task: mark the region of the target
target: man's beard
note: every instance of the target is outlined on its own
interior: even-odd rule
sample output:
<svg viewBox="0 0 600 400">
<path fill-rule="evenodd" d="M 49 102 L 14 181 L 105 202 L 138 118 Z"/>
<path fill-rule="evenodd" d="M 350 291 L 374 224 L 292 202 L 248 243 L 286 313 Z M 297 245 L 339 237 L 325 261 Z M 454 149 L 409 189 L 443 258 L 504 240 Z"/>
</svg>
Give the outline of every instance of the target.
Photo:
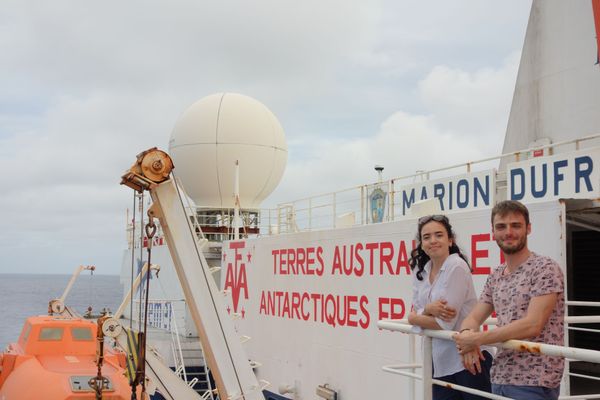
<svg viewBox="0 0 600 400">
<path fill-rule="evenodd" d="M 503 244 L 500 240 L 496 240 L 497 243 L 500 248 L 504 253 L 509 255 L 517 253 L 523 249 L 527 244 L 527 237 L 523 236 L 515 245 L 509 246 Z"/>
</svg>

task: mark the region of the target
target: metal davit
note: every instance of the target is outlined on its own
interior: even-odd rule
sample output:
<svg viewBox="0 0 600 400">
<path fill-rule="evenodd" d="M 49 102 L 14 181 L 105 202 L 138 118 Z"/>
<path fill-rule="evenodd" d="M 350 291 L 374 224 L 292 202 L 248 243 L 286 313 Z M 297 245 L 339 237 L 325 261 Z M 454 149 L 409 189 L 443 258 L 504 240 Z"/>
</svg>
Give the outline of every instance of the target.
<svg viewBox="0 0 600 400">
<path fill-rule="evenodd" d="M 151 218 L 158 218 L 162 227 L 187 304 L 205 352 L 205 357 L 215 379 L 220 399 L 231 399 L 260 400 L 264 399 L 261 388 L 225 308 L 222 297 L 211 275 L 210 268 L 202 252 L 202 247 L 207 243 L 206 239 L 196 239 L 196 233 L 187 214 L 181 191 L 170 174 L 174 164 L 165 152 L 152 148 L 138 155 L 135 164 L 123 175 L 121 183 L 138 191 L 149 190 L 153 203 L 148 213 Z"/>
</svg>

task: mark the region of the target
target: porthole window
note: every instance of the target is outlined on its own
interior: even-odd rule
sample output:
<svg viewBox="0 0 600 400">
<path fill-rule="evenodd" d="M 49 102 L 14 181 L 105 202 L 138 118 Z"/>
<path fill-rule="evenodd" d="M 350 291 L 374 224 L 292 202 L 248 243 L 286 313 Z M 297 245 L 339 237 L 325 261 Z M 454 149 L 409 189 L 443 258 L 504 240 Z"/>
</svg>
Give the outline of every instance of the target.
<svg viewBox="0 0 600 400">
<path fill-rule="evenodd" d="M 71 333 L 73 340 L 78 341 L 89 341 L 93 340 L 92 330 L 88 328 L 80 327 L 75 327 L 71 328 Z"/>
<path fill-rule="evenodd" d="M 44 327 L 46 328 L 41 328 L 39 336 L 39 340 L 42 341 L 58 341 L 62 340 L 63 334 L 63 328 L 49 327 Z"/>
</svg>

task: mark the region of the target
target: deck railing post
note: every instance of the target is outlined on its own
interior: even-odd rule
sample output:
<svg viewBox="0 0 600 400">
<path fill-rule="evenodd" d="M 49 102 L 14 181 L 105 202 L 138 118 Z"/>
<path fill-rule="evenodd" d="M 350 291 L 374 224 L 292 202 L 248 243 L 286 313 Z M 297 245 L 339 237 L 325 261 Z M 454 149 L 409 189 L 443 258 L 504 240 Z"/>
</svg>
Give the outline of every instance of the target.
<svg viewBox="0 0 600 400">
<path fill-rule="evenodd" d="M 388 208 L 389 206 L 388 213 L 388 221 L 393 221 L 394 219 L 394 180 L 392 179 L 393 180 L 389 180 L 388 187 Z"/>
<path fill-rule="evenodd" d="M 336 194 L 334 191 L 333 196 L 333 202 L 332 206 L 333 216 L 333 228 L 336 228 Z"/>
<path fill-rule="evenodd" d="M 281 232 L 282 232 L 282 228 L 281 213 L 283 212 L 282 207 L 284 207 L 285 206 L 280 206 L 279 208 L 278 206 L 277 217 L 277 221 L 278 231 Z"/>
<path fill-rule="evenodd" d="M 362 185 L 364 186 L 361 186 L 361 220 L 364 224 L 368 224 L 368 202 L 366 198 L 368 191 L 368 189 L 366 185 Z"/>
<path fill-rule="evenodd" d="M 413 366 L 416 362 L 416 335 L 409 335 L 409 363 Z M 415 399 L 416 393 L 415 394 L 416 384 L 416 380 L 411 378 L 409 389 L 409 399 Z M 415 373 L 416 369 L 411 367 L 410 372 Z"/>
<path fill-rule="evenodd" d="M 432 338 L 428 336 L 423 336 L 423 370 L 422 368 L 423 376 L 423 388 L 422 386 L 424 400 L 432 400 L 432 382 L 433 366 L 431 361 L 432 359 Z"/>
<path fill-rule="evenodd" d="M 311 231 L 312 231 L 312 197 L 308 199 L 308 230 Z"/>
</svg>

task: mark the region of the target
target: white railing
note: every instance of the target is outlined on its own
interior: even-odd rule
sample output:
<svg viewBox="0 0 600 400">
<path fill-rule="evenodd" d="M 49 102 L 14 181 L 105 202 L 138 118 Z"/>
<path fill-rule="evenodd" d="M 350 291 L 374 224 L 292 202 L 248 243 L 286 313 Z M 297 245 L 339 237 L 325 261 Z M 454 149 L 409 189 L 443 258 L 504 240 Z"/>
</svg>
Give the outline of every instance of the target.
<svg viewBox="0 0 600 400">
<path fill-rule="evenodd" d="M 188 382 L 186 369 L 183 355 L 178 326 L 175 315 L 176 315 L 175 308 L 171 306 L 172 313 L 171 316 L 171 323 L 170 325 L 172 329 L 170 330 L 171 336 L 171 348 L 172 356 L 174 361 L 175 373 L 187 383 Z"/>
<path fill-rule="evenodd" d="M 600 323 L 600 319 L 596 316 L 570 316 L 565 319 L 568 323 L 567 330 L 572 331 L 595 333 L 600 333 L 600 329 L 594 328 L 588 328 L 571 326 L 571 324 L 596 323 Z M 600 302 L 584 301 L 577 301 L 569 300 L 565 302 L 567 307 L 600 307 Z M 570 376 L 596 381 L 600 381 L 600 378 L 595 376 L 575 373 L 570 371 L 565 372 Z"/>
<path fill-rule="evenodd" d="M 278 204 L 276 208 L 268 208 L 253 210 L 241 210 L 242 225 L 253 228 L 258 228 L 260 235 L 272 235 L 304 231 L 309 231 L 393 221 L 405 218 L 402 211 L 403 201 L 401 197 L 402 189 L 408 185 L 433 179 L 496 168 L 500 160 L 518 161 L 539 150 L 550 150 L 563 146 L 571 146 L 576 151 L 586 142 L 598 146 L 600 134 L 595 134 L 577 139 L 560 142 L 435 169 L 419 171 L 413 174 L 397 177 L 381 182 L 377 182 L 304 198 L 289 202 Z M 233 231 L 234 208 L 215 210 L 202 207 L 195 208 L 188 203 L 186 209 L 196 225 L 213 228 L 230 228 L 224 233 L 205 233 L 210 239 L 216 235 L 222 239 Z M 373 220 L 370 205 L 370 196 L 376 188 L 382 189 L 385 194 L 385 204 L 382 221 Z M 131 240 L 131 232 L 135 229 L 131 221 L 127 221 L 126 231 L 129 248 L 140 248 L 140 239 Z M 165 244 L 160 223 L 153 242 L 154 246 Z M 497 171 L 496 178 L 499 187 L 502 187 L 506 172 Z M 138 234 L 143 231 L 140 223 L 136 222 L 135 230 Z M 143 247 L 148 245 L 144 242 Z"/>
<path fill-rule="evenodd" d="M 596 134 L 577 139 L 550 144 L 478 160 L 425 171 L 420 171 L 409 175 L 397 177 L 386 181 L 363 185 L 334 192 L 304 198 L 290 202 L 279 204 L 276 209 L 268 209 L 260 210 L 260 235 L 269 235 L 273 234 L 336 228 L 342 226 L 371 224 L 373 220 L 370 214 L 369 196 L 375 188 L 380 188 L 386 193 L 385 208 L 382 222 L 392 221 L 405 218 L 400 211 L 402 206 L 401 189 L 407 185 L 432 179 L 473 172 L 475 167 L 479 170 L 496 168 L 500 160 L 520 161 L 534 152 L 540 150 L 549 150 L 563 146 L 570 146 L 575 150 L 579 150 L 583 143 L 596 139 L 600 139 L 600 134 Z M 500 187 L 505 177 L 503 172 L 497 172 L 497 179 Z M 598 140 L 591 144 L 598 145 Z"/>
<path fill-rule="evenodd" d="M 576 151 L 586 142 L 598 145 L 600 138 L 600 133 L 577 139 L 550 144 L 514 152 L 430 170 L 419 171 L 413 174 L 397 177 L 381 182 L 377 182 L 304 198 L 289 202 L 278 204 L 276 208 L 267 208 L 251 210 L 241 210 L 242 225 L 253 228 L 258 228 L 260 235 L 272 235 L 304 231 L 309 231 L 393 221 L 405 218 L 402 211 L 403 204 L 402 189 L 409 185 L 434 179 L 496 168 L 501 160 L 519 161 L 527 157 L 535 151 L 550 150 L 563 146 L 571 146 Z M 187 204 L 188 213 L 197 225 L 212 228 L 229 228 L 225 233 L 205 233 L 210 239 L 217 234 L 222 239 L 233 231 L 234 208 L 217 210 L 198 207 L 194 210 L 192 206 Z M 373 219 L 370 206 L 370 195 L 379 187 L 385 194 L 385 205 L 381 222 Z M 131 232 L 134 228 L 129 220 L 127 226 L 127 237 L 129 248 L 140 248 L 140 238 L 132 242 Z M 158 223 L 158 231 L 154 239 L 154 245 L 164 245 L 162 231 Z M 496 180 L 498 187 L 502 187 L 506 172 L 496 171 Z M 135 232 L 141 232 L 143 227 L 137 222 Z"/>
<path fill-rule="evenodd" d="M 492 399 L 511 400 L 505 397 L 432 378 L 432 362 L 415 363 L 414 356 L 411 356 L 408 364 L 383 366 L 382 369 L 387 372 L 416 379 L 422 381 L 423 400 L 432 400 L 432 385 L 438 385 Z M 563 357 L 571 361 L 585 361 L 595 363 L 600 363 L 600 351 L 517 340 L 509 340 L 496 346 L 502 348 Z M 432 360 L 432 338 L 451 340 L 456 332 L 441 330 L 423 330 L 423 345 L 422 360 Z M 377 324 L 379 328 L 404 333 L 411 335 L 410 347 L 415 346 L 414 336 L 416 335 L 412 330 L 412 326 L 404 320 L 380 320 Z M 595 323 L 600 322 L 600 316 L 588 316 L 584 317 L 565 317 L 565 323 Z M 575 399 L 600 399 L 600 393 L 575 396 L 561 396 L 560 400 Z M 568 375 L 592 379 L 598 378 L 585 375 L 573 374 Z M 488 319 L 484 324 L 491 325 L 496 324 L 496 319 Z M 410 391 L 414 399 L 414 381 Z M 423 374 L 419 375 L 414 371 L 421 368 Z M 414 353 L 413 348 L 409 352 Z"/>
</svg>

